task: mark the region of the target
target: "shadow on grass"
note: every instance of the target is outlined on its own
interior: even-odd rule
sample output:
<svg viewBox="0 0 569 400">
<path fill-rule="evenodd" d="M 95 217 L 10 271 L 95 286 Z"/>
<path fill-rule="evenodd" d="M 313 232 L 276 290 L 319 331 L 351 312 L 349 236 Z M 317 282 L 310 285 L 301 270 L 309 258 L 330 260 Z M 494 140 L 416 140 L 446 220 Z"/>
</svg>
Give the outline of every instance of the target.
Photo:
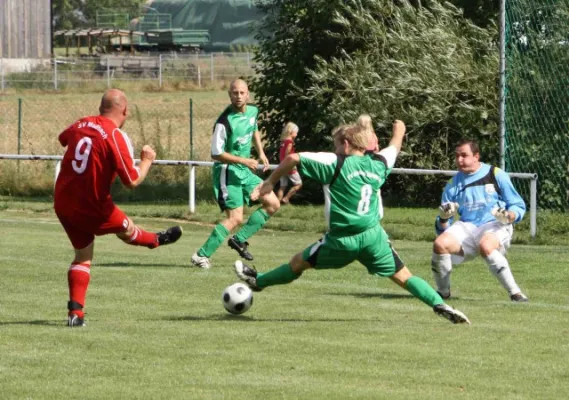
<svg viewBox="0 0 569 400">
<path fill-rule="evenodd" d="M 370 321 L 380 321 L 375 319 L 363 318 L 364 319 L 357 318 L 351 319 L 327 318 L 264 318 L 250 317 L 242 315 L 212 315 L 210 316 L 200 316 L 202 317 L 194 316 L 170 317 L 163 318 L 163 320 L 172 321 L 198 321 L 209 322 L 213 321 L 224 322 L 299 322 L 347 322 Z"/>
<path fill-rule="evenodd" d="M 414 295 L 402 293 L 357 293 L 351 292 L 353 293 L 324 293 L 325 295 L 336 296 L 350 296 L 360 298 L 371 298 L 392 299 L 416 299 Z M 461 300 L 461 297 L 457 296 L 452 296 L 451 300 Z M 462 300 L 476 300 L 474 299 L 466 299 L 462 298 Z"/>
<path fill-rule="evenodd" d="M 178 264 L 156 263 L 151 263 L 153 264 L 145 263 L 123 262 L 110 262 L 106 263 L 94 263 L 93 266 L 96 267 L 138 267 L 143 267 L 141 268 L 150 267 L 167 267 L 184 268 L 188 268 L 188 264 Z"/>
<path fill-rule="evenodd" d="M 373 293 L 362 293 L 352 292 L 340 293 L 336 292 L 334 293 L 322 293 L 325 295 L 335 296 L 339 296 L 348 297 L 346 296 L 361 298 L 375 298 L 392 299 L 415 298 L 411 294 L 389 293 L 383 293 L 379 292 Z"/>
<path fill-rule="evenodd" d="M 33 320 L 31 321 L 4 321 L 0 322 L 0 326 L 15 325 L 35 325 L 52 326 L 56 326 L 60 327 L 61 326 L 65 327 L 67 322 L 67 320 Z"/>
</svg>

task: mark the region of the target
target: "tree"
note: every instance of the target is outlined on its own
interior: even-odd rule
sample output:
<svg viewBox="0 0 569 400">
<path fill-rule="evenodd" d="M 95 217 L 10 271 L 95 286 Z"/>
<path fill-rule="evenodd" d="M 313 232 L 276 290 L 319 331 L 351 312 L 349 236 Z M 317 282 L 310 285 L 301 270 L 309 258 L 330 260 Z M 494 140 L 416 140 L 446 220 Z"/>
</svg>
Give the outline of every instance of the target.
<svg viewBox="0 0 569 400">
<path fill-rule="evenodd" d="M 271 6 L 259 4 L 266 16 L 258 30 L 259 49 L 255 56 L 259 62 L 258 75 L 251 87 L 264 112 L 261 125 L 266 129 L 268 142 L 276 147 L 281 125 L 288 120 L 293 120 L 301 127 L 298 149 L 330 150 L 330 131 L 336 124 L 354 121 L 360 113 L 369 113 L 376 122 L 381 144 L 386 145 L 392 120 L 398 117 L 406 122 L 410 131 L 401 166 L 417 168 L 454 169 L 454 143 L 465 136 L 480 139 L 484 156 L 491 161 L 498 159 L 498 50 L 494 41 L 495 31 L 478 27 L 464 17 L 454 6 L 433 1 L 416 2 L 383 0 L 310 1 L 272 1 Z M 397 176 L 387 188 L 400 201 L 419 203 L 438 200 L 442 186 L 441 180 L 433 177 L 421 179 Z"/>
</svg>

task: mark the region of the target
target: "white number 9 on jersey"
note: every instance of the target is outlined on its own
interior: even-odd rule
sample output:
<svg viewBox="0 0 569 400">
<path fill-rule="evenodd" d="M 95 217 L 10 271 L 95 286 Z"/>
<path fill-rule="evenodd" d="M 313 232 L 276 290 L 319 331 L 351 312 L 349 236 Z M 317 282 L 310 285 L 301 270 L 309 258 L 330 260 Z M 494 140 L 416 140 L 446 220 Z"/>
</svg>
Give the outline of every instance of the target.
<svg viewBox="0 0 569 400">
<path fill-rule="evenodd" d="M 82 174 L 86 169 L 88 160 L 92 146 L 92 141 L 90 137 L 83 137 L 77 144 L 75 150 L 75 156 L 72 162 L 72 167 L 77 174 Z"/>
<path fill-rule="evenodd" d="M 357 213 L 360 215 L 364 215 L 368 213 L 370 208 L 371 197 L 373 192 L 373 187 L 369 184 L 367 184 L 362 186 L 360 193 L 361 193 L 360 201 L 358 203 Z"/>
</svg>

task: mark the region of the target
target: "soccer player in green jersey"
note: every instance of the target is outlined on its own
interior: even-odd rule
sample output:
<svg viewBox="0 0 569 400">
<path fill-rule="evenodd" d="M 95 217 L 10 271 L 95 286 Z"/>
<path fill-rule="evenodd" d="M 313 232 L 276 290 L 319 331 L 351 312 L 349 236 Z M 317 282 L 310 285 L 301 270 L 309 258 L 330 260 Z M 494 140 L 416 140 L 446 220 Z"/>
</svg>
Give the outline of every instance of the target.
<svg viewBox="0 0 569 400">
<path fill-rule="evenodd" d="M 269 163 L 262 146 L 260 134 L 257 126 L 258 110 L 256 106 L 248 104 L 249 92 L 245 81 L 238 79 L 232 82 L 228 91 L 231 103 L 218 118 L 215 124 L 212 138 L 211 151 L 212 157 L 215 161 L 213 169 L 213 187 L 215 197 L 222 211 L 226 212 L 226 218 L 215 226 L 211 234 L 203 246 L 194 253 L 191 259 L 193 265 L 206 269 L 211 267 L 210 258 L 232 230 L 243 224 L 243 204 L 250 205 L 250 194 L 263 180 L 254 174 L 259 164 L 257 160 L 250 158 L 252 142 L 255 147 L 265 171 L 269 168 Z M 254 260 L 249 251 L 247 239 L 263 227 L 268 220 L 279 208 L 280 204 L 275 194 L 271 192 L 258 197 L 262 205 L 252 213 L 247 222 L 237 234 L 228 239 L 228 245 L 238 252 L 240 256 L 248 260 Z"/>
<path fill-rule="evenodd" d="M 439 315 L 455 323 L 471 323 L 464 314 L 446 304 L 438 293 L 423 279 L 412 274 L 392 247 L 386 233 L 380 225 L 378 192 L 394 165 L 405 135 L 405 124 L 401 121 L 394 121 L 392 138 L 388 147 L 376 153 L 364 154 L 369 140 L 369 133 L 360 125 L 346 125 L 338 127 L 333 133 L 335 148 L 335 153 L 313 153 L 303 152 L 289 155 L 262 185 L 252 192 L 253 199 L 270 192 L 279 179 L 295 167 L 305 176 L 323 184 L 325 200 L 325 214 L 329 229 L 322 239 L 295 255 L 289 262 L 262 274 L 239 260 L 234 265 L 237 276 L 255 290 L 261 290 L 272 285 L 287 284 L 300 277 L 303 272 L 310 268 L 320 269 L 341 268 L 357 260 L 365 266 L 370 274 L 387 277 L 431 307 Z"/>
</svg>

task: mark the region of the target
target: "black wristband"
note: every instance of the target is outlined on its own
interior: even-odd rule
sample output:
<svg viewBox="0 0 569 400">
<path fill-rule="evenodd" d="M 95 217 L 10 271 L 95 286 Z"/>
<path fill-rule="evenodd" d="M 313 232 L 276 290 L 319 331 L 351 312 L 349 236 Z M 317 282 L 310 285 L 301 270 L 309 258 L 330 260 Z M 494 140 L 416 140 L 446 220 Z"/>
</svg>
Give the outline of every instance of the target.
<svg viewBox="0 0 569 400">
<path fill-rule="evenodd" d="M 441 218 L 439 215 L 439 222 L 441 223 L 445 223 L 449 221 L 449 219 L 447 219 Z"/>
</svg>

